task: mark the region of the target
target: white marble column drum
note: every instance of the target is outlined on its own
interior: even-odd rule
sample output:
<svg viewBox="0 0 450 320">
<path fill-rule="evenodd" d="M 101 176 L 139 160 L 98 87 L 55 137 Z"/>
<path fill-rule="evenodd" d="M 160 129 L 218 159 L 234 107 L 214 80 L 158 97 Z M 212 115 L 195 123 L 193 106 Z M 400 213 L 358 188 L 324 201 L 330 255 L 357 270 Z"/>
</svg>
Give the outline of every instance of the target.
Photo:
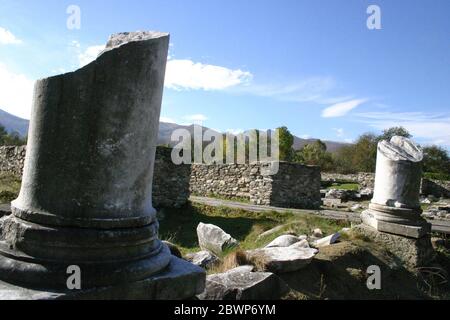
<svg viewBox="0 0 450 320">
<path fill-rule="evenodd" d="M 379 231 L 401 235 L 414 238 L 419 238 L 427 234 L 430 230 L 429 224 L 420 216 L 422 212 L 419 200 L 423 154 L 421 148 L 408 138 L 399 136 L 395 136 L 389 141 L 383 140 L 378 145 L 374 196 L 369 206 L 369 209 L 363 212 L 362 217 L 363 222 Z"/>
</svg>

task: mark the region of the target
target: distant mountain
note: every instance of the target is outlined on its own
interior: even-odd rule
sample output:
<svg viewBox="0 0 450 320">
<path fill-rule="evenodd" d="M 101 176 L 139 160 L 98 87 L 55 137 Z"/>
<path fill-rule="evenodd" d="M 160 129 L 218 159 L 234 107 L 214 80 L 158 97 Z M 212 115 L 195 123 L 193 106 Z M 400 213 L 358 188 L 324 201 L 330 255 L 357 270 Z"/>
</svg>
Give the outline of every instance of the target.
<svg viewBox="0 0 450 320">
<path fill-rule="evenodd" d="M 189 131 L 193 137 L 193 130 L 194 126 L 192 125 L 188 126 L 184 126 L 171 123 L 160 122 L 158 144 L 163 144 L 173 146 L 178 142 L 171 142 L 171 135 L 174 130 L 182 128 L 189 130 Z M 313 138 L 309 139 L 303 139 L 298 137 L 294 135 L 294 143 L 293 145 L 294 149 L 298 150 L 305 146 L 306 144 L 310 144 L 318 140 Z M 331 152 L 335 152 L 344 146 L 349 145 L 348 143 L 336 142 L 335 141 L 321 140 L 327 145 L 327 151 Z M 207 127 L 203 127 L 204 131 L 209 129 Z"/>
<path fill-rule="evenodd" d="M 28 130 L 29 120 L 20 118 L 0 109 L 0 124 L 4 126 L 8 132 L 16 131 L 22 136 L 26 136 Z M 194 125 L 185 126 L 172 123 L 160 122 L 158 142 L 159 145 L 165 145 L 174 146 L 179 142 L 172 142 L 171 139 L 172 132 L 178 129 L 187 129 L 193 138 Z M 304 139 L 294 136 L 294 149 L 298 150 L 307 144 L 317 141 L 317 139 Z M 322 140 L 327 146 L 327 150 L 331 152 L 335 152 L 344 146 L 349 144 L 332 141 L 326 141 Z M 203 126 L 203 131 L 210 129 Z"/>
<path fill-rule="evenodd" d="M 6 130 L 10 133 L 14 131 L 18 132 L 23 138 L 27 135 L 28 129 L 29 120 L 18 117 L 0 109 L 0 124 L 4 126 Z"/>
<path fill-rule="evenodd" d="M 327 147 L 327 151 L 333 153 L 337 151 L 341 148 L 345 146 L 350 145 L 349 143 L 337 142 L 335 141 L 321 140 Z M 318 140 L 313 138 L 309 139 L 305 139 L 294 136 L 294 141 L 293 148 L 297 150 L 301 149 L 303 147 L 307 144 L 309 144 L 313 143 Z"/>
</svg>

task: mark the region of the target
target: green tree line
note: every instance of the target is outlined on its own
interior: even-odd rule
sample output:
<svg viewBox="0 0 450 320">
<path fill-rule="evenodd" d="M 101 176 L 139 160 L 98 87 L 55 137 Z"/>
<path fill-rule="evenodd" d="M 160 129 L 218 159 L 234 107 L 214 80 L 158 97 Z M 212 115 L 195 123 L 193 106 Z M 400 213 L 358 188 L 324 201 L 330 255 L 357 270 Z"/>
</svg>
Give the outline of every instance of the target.
<svg viewBox="0 0 450 320">
<path fill-rule="evenodd" d="M 15 132 L 8 133 L 4 126 L 0 124 L 0 145 L 5 146 L 18 146 L 26 144 L 26 138 L 21 137 L 19 133 Z"/>
<path fill-rule="evenodd" d="M 411 138 L 412 136 L 404 127 L 394 127 L 384 130 L 380 136 L 372 133 L 365 133 L 358 137 L 354 144 L 350 144 L 342 147 L 335 153 L 331 153 L 327 151 L 326 144 L 319 140 L 306 145 L 299 150 L 293 150 L 293 136 L 286 127 L 278 128 L 280 135 L 280 160 L 296 162 L 308 165 L 315 165 L 320 166 L 323 171 L 343 173 L 370 172 L 374 172 L 376 164 L 377 146 L 380 141 L 385 140 L 389 140 L 396 135 Z M 423 169 L 427 176 L 437 179 L 450 180 L 450 159 L 447 150 L 437 145 L 432 145 L 423 147 L 424 154 Z"/>
</svg>

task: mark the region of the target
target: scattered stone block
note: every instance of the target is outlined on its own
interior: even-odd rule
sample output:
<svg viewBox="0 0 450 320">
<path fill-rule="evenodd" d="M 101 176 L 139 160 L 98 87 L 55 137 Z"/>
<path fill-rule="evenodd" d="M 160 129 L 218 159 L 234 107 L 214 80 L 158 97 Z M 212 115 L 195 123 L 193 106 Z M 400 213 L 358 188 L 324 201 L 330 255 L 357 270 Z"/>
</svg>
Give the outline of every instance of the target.
<svg viewBox="0 0 450 320">
<path fill-rule="evenodd" d="M 283 235 L 279 237 L 278 237 L 271 242 L 267 245 L 266 244 L 266 248 L 275 247 L 288 247 L 293 244 L 300 241 L 298 237 L 297 236 L 289 235 Z"/>
<path fill-rule="evenodd" d="M 317 228 L 318 229 L 314 229 L 312 233 L 312 236 L 318 238 L 319 238 L 323 237 L 323 233 L 321 229 Z"/>
<path fill-rule="evenodd" d="M 297 249 L 300 248 L 310 248 L 309 244 L 307 240 L 301 240 L 289 246 L 289 248 Z"/>
<path fill-rule="evenodd" d="M 318 251 L 312 248 L 302 248 L 280 247 L 275 247 L 271 248 L 266 248 L 251 250 L 246 252 L 247 256 L 250 260 L 258 261 L 263 264 L 267 270 L 277 273 L 283 273 L 296 271 L 303 268 L 310 263 Z"/>
<path fill-rule="evenodd" d="M 197 234 L 200 247 L 203 250 L 207 250 L 219 255 L 225 250 L 238 246 L 239 242 L 219 227 L 212 224 L 208 224 L 200 223 L 197 228 Z"/>
<path fill-rule="evenodd" d="M 200 300 L 273 300 L 280 299 L 288 290 L 287 285 L 275 274 L 268 272 L 252 272 L 253 266 L 243 266 L 228 271 L 224 273 L 215 274 L 207 276 L 205 292 L 197 296 Z"/>
<path fill-rule="evenodd" d="M 323 247 L 336 243 L 340 237 L 340 233 L 335 233 L 331 235 L 317 240 L 312 243 L 312 246 L 316 248 L 320 248 Z"/>
<path fill-rule="evenodd" d="M 185 256 L 185 259 L 190 262 L 205 269 L 209 269 L 211 267 L 219 261 L 218 257 L 212 253 L 206 250 L 205 250 L 194 253 L 190 253 Z"/>
</svg>

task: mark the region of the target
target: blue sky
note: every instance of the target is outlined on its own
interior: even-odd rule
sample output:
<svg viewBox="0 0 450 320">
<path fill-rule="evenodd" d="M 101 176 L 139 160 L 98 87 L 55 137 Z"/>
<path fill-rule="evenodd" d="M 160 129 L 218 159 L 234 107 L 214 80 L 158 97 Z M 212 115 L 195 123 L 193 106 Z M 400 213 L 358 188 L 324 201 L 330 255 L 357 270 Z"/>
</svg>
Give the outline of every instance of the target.
<svg viewBox="0 0 450 320">
<path fill-rule="evenodd" d="M 11 113 L 27 118 L 30 114 L 33 80 L 74 70 L 95 58 L 111 33 L 124 31 L 153 30 L 171 32 L 171 42 L 162 110 L 162 120 L 184 124 L 200 121 L 206 126 L 217 130 L 237 132 L 249 128 L 267 129 L 285 125 L 297 136 L 352 142 L 359 134 L 369 131 L 377 132 L 390 126 L 403 125 L 412 132 L 416 140 L 423 144 L 437 143 L 450 149 L 450 0 L 419 1 L 311 0 L 306 1 L 208 0 L 114 1 L 110 0 L 70 1 L 20 1 L 1 0 L 0 8 L 0 107 Z M 369 5 L 377 5 L 381 11 L 381 30 L 368 30 L 366 22 L 370 15 L 366 11 Z M 81 9 L 80 29 L 67 29 L 67 7 L 74 4 Z"/>
</svg>

